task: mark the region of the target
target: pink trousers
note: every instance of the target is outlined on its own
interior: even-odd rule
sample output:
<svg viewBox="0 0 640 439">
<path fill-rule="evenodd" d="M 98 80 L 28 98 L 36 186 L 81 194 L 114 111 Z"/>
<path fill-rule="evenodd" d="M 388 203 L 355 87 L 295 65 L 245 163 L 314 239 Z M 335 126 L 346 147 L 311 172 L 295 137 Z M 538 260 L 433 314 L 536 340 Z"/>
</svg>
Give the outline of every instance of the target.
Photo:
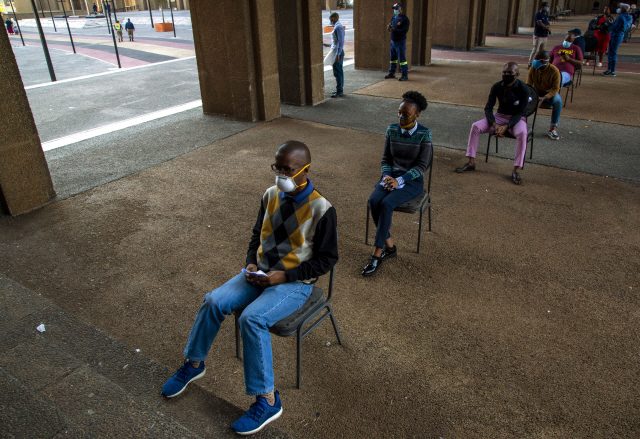
<svg viewBox="0 0 640 439">
<path fill-rule="evenodd" d="M 522 167 L 523 166 L 527 142 L 527 128 L 526 119 L 522 118 L 513 128 L 509 130 L 516 138 L 516 146 L 514 166 Z M 480 135 L 496 131 L 486 118 L 474 123 L 471 128 L 466 156 L 475 158 L 478 146 Z M 512 116 L 498 113 L 494 113 L 495 121 L 498 125 L 506 125 Z"/>
</svg>

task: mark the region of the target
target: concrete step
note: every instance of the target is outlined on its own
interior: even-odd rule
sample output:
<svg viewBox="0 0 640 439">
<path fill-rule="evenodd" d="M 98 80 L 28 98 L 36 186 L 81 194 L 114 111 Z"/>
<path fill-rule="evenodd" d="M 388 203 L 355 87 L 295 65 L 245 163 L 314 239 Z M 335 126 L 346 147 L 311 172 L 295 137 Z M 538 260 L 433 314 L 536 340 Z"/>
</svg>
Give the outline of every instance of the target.
<svg viewBox="0 0 640 439">
<path fill-rule="evenodd" d="M 189 389 L 189 398 L 167 400 L 159 394 L 162 385 L 174 371 L 139 353 L 68 313 L 41 296 L 0 274 L 0 359 L 0 420 L 0 437 L 155 437 L 188 438 L 207 437 L 226 438 L 236 437 L 229 425 L 242 414 L 242 410 L 193 383 Z M 288 436 L 269 426 L 257 437 L 270 438 L 283 438 Z M 36 329 L 43 322 L 46 332 L 39 333 Z"/>
</svg>

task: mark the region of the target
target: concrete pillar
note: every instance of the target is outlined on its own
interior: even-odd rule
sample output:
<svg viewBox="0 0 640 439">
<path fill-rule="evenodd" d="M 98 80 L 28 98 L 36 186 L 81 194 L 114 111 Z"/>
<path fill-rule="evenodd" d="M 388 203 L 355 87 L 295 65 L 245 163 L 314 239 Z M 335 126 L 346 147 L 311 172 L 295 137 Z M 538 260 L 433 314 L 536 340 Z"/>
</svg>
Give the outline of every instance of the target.
<svg viewBox="0 0 640 439">
<path fill-rule="evenodd" d="M 394 2 L 386 0 L 371 0 L 366 2 L 360 1 L 354 1 L 354 5 L 355 63 L 354 68 L 361 69 L 380 70 L 384 71 L 389 69 L 390 61 L 390 37 L 387 27 L 393 16 L 392 6 Z M 412 45 L 413 37 L 414 16 L 412 16 L 414 0 L 402 1 L 405 13 L 410 21 L 410 28 L 407 34 L 406 51 L 409 70 L 411 66 L 413 49 Z"/>
<path fill-rule="evenodd" d="M 436 26 L 432 44 L 449 48 L 465 50 L 471 50 L 475 44 L 478 33 L 478 13 L 481 12 L 479 0 L 436 0 L 435 14 L 436 16 Z"/>
<path fill-rule="evenodd" d="M 0 32 L 0 89 L 2 93 L 0 100 L 0 112 L 3 116 L 3 128 L 0 132 L 0 206 L 5 213 L 17 215 L 46 204 L 56 196 L 46 160 L 18 67 L 6 32 Z"/>
<path fill-rule="evenodd" d="M 233 2 L 222 0 L 194 0 L 191 10 L 194 41 L 204 113 L 231 117 L 238 120 L 247 121 L 270 120 L 280 116 L 280 100 L 277 57 L 274 52 L 276 46 L 274 8 L 273 0 L 240 0 Z"/>
<path fill-rule="evenodd" d="M 411 15 L 413 19 L 411 24 L 412 28 L 412 42 L 411 63 L 414 65 L 431 65 L 432 34 L 434 27 L 435 14 L 434 12 L 435 0 L 413 0 L 413 12 Z"/>
<path fill-rule="evenodd" d="M 295 105 L 314 105 L 324 101 L 324 72 L 322 42 L 322 25 L 321 0 L 275 0 L 275 23 L 277 46 L 277 59 L 279 72 L 280 98 L 282 102 Z M 276 56 L 272 46 L 270 54 Z"/>
</svg>

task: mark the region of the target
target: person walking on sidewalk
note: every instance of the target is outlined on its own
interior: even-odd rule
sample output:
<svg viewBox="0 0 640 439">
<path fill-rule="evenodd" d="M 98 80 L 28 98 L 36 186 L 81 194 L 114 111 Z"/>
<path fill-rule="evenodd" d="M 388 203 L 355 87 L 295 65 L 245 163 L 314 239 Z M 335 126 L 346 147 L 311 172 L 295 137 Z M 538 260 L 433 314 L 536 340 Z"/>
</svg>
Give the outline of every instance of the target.
<svg viewBox="0 0 640 439">
<path fill-rule="evenodd" d="M 122 27 L 119 21 L 117 19 L 114 25 L 118 38 L 118 42 L 123 42 L 123 36 Z"/>
<path fill-rule="evenodd" d="M 329 17 L 331 23 L 334 27 L 332 34 L 332 45 L 324 44 L 325 47 L 330 47 L 332 51 L 334 51 L 336 55 L 333 65 L 333 73 L 337 83 L 335 91 L 330 95 L 333 98 L 343 97 L 344 74 L 343 69 L 344 54 L 345 32 L 344 28 L 339 21 L 339 14 L 334 12 Z"/>
<path fill-rule="evenodd" d="M 533 59 L 536 53 L 545 49 L 549 32 L 550 26 L 548 14 L 549 10 L 549 2 L 542 2 L 540 9 L 535 15 L 535 23 L 533 39 L 533 48 L 529 58 L 528 66 L 531 67 Z"/>
<path fill-rule="evenodd" d="M 562 76 L 558 68 L 551 64 L 549 52 L 541 51 L 534 56 L 533 65 L 529 68 L 526 83 L 534 88 L 538 92 L 539 100 L 539 107 L 547 100 L 552 107 L 551 123 L 548 135 L 552 140 L 559 140 L 559 136 L 557 130 L 562 108 L 562 100 L 560 94 Z"/>
<path fill-rule="evenodd" d="M 493 132 L 495 137 L 505 137 L 505 133 L 509 130 L 517 139 L 514 164 L 512 172 L 512 180 L 514 184 L 520 185 L 522 181 L 518 171 L 522 169 L 525 157 L 528 133 L 526 119 L 526 110 L 529 100 L 529 87 L 519 79 L 519 68 L 516 62 L 508 62 L 503 69 L 502 80 L 492 86 L 488 100 L 485 106 L 485 119 L 475 122 L 472 126 L 469 137 L 466 156 L 470 158 L 467 164 L 455 170 L 458 174 L 475 170 L 475 161 L 480 135 L 486 133 Z M 498 102 L 498 112 L 492 113 L 497 98 Z"/>
<path fill-rule="evenodd" d="M 314 187 L 308 178 L 311 156 L 306 144 L 289 140 L 279 147 L 275 155 L 275 163 L 270 166 L 275 173 L 276 185 L 267 189 L 261 199 L 258 216 L 249 245 L 245 269 L 226 283 L 206 295 L 196 317 L 184 351 L 184 364 L 162 388 L 162 394 L 171 399 L 182 393 L 190 382 L 203 377 L 205 373 L 205 360 L 223 321 L 235 311 L 244 309 L 238 320 L 242 336 L 244 376 L 246 394 L 257 397 L 249 410 L 231 426 L 237 434 L 246 435 L 256 433 L 282 414 L 282 404 L 278 393 L 274 387 L 273 357 L 269 327 L 298 310 L 308 299 L 318 277 L 329 272 L 338 260 L 337 233 L 337 218 L 335 208 Z"/>
<path fill-rule="evenodd" d="M 133 24 L 130 20 L 130 18 L 126 19 L 128 20 L 126 24 L 125 23 L 125 28 L 127 31 L 129 38 L 130 41 L 134 41 L 134 32 L 135 28 Z"/>
<path fill-rule="evenodd" d="M 626 29 L 631 26 L 632 19 L 629 13 L 629 5 L 622 2 L 616 12 L 619 14 L 615 21 L 610 17 L 606 24 L 610 32 L 611 36 L 608 53 L 608 69 L 601 75 L 616 77 L 617 51 L 623 39 Z"/>
<path fill-rule="evenodd" d="M 404 81 L 408 80 L 408 66 L 405 53 L 406 49 L 406 35 L 409 29 L 410 21 L 403 11 L 403 4 L 398 2 L 393 5 L 394 16 L 387 28 L 390 33 L 391 38 L 390 49 L 390 65 L 389 74 L 385 76 L 385 79 L 395 78 L 395 73 L 398 67 L 398 63 L 400 63 L 400 69 L 402 74 L 398 81 Z"/>
<path fill-rule="evenodd" d="M 94 14 L 95 15 L 97 15 L 97 7 L 95 3 L 94 3 L 92 7 Z"/>
</svg>

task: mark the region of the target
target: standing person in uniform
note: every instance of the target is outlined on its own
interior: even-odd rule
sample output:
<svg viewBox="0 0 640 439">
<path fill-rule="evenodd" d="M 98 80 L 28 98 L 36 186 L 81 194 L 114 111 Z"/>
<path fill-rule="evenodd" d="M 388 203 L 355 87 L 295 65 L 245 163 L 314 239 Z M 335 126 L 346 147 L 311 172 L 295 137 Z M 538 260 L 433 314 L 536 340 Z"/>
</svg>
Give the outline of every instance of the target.
<svg viewBox="0 0 640 439">
<path fill-rule="evenodd" d="M 549 6 L 548 2 L 542 2 L 540 10 L 536 14 L 534 20 L 535 20 L 535 24 L 533 40 L 533 48 L 529 58 L 528 67 L 531 67 L 534 56 L 540 51 L 544 51 L 548 36 L 550 27 L 548 14 L 549 10 Z"/>
<path fill-rule="evenodd" d="M 118 38 L 118 42 L 123 42 L 123 38 L 122 27 L 119 21 L 117 19 L 114 25 Z"/>
<path fill-rule="evenodd" d="M 410 21 L 404 13 L 402 3 L 398 3 L 393 4 L 394 16 L 387 28 L 391 35 L 390 52 L 390 65 L 389 74 L 385 76 L 385 79 L 395 78 L 395 74 L 399 62 L 402 75 L 398 81 L 404 81 L 408 80 L 408 66 L 405 53 L 406 47 L 406 35 L 409 29 Z"/>
<path fill-rule="evenodd" d="M 332 34 L 332 45 L 324 44 L 325 47 L 330 47 L 333 51 L 335 48 L 336 57 L 333 66 L 333 72 L 337 83 L 336 90 L 330 95 L 333 98 L 343 97 L 344 76 L 343 69 L 344 52 L 345 32 L 344 28 L 339 21 L 339 14 L 334 12 L 329 17 L 331 23 L 334 27 Z"/>
<path fill-rule="evenodd" d="M 95 15 L 97 15 L 97 7 L 95 3 L 94 3 L 92 7 L 94 14 Z"/>
<path fill-rule="evenodd" d="M 126 19 L 128 20 L 126 24 L 125 23 L 125 28 L 127 31 L 129 38 L 130 41 L 134 41 L 134 32 L 135 28 L 133 24 L 130 20 L 130 18 Z"/>
</svg>

